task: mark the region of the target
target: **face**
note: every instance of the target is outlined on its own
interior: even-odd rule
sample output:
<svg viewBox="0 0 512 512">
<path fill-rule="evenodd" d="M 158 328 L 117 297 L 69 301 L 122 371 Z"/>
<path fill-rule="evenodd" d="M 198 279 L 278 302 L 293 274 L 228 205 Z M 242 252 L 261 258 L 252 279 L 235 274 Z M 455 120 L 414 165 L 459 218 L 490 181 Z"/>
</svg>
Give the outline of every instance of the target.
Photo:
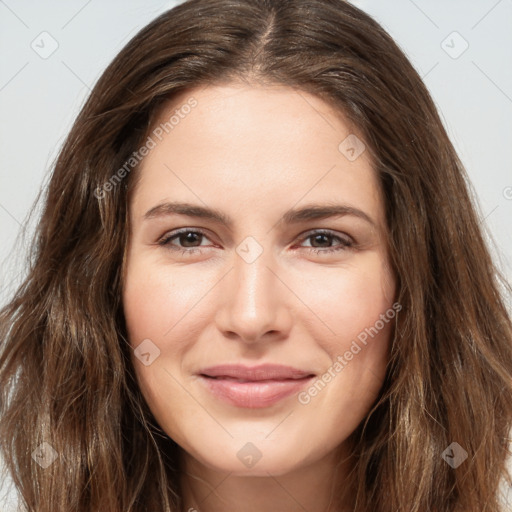
<svg viewBox="0 0 512 512">
<path fill-rule="evenodd" d="M 316 97 L 287 87 L 230 84 L 191 90 L 173 99 L 153 130 L 130 206 L 130 237 L 124 277 L 123 304 L 136 374 L 142 392 L 159 425 L 195 463 L 240 475 L 281 475 L 329 456 L 340 447 L 368 413 L 382 385 L 396 308 L 393 304 L 395 284 L 386 253 L 384 205 L 375 172 L 358 134 L 334 109 Z"/>
</svg>

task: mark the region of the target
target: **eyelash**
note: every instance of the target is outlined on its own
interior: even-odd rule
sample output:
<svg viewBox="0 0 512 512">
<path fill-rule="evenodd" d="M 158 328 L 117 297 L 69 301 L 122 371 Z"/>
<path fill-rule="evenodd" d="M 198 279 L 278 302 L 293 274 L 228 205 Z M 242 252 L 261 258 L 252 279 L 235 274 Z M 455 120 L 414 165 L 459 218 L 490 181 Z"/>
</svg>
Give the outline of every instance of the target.
<svg viewBox="0 0 512 512">
<path fill-rule="evenodd" d="M 340 241 L 340 245 L 333 248 L 317 248 L 311 247 L 307 248 L 310 252 L 314 252 L 316 254 L 330 254 L 349 249 L 354 247 L 354 242 L 345 239 L 328 230 L 317 230 L 310 232 L 300 240 L 304 241 L 315 236 L 324 235 Z M 178 251 L 183 255 L 190 255 L 203 252 L 198 248 L 182 248 L 174 247 L 169 243 L 173 240 L 184 234 L 191 233 L 198 234 L 208 238 L 206 233 L 199 229 L 184 228 L 184 229 L 165 235 L 156 243 L 159 245 L 165 247 L 173 251 Z"/>
</svg>

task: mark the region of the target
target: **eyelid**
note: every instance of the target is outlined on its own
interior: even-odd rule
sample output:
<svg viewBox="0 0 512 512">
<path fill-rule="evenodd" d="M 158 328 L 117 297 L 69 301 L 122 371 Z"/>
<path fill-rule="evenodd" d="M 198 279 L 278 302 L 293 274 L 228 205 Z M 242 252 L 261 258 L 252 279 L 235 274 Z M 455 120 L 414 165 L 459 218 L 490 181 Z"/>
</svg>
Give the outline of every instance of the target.
<svg viewBox="0 0 512 512">
<path fill-rule="evenodd" d="M 158 239 L 156 243 L 160 245 L 167 245 L 170 240 L 176 238 L 180 235 L 184 233 L 188 233 L 190 232 L 197 233 L 202 235 L 206 238 L 210 239 L 207 231 L 202 228 L 188 227 L 184 227 L 169 231 L 165 233 Z"/>
<path fill-rule="evenodd" d="M 326 235 L 331 237 L 340 241 L 340 245 L 347 249 L 352 248 L 358 244 L 351 236 L 346 233 L 339 233 L 333 230 L 325 228 L 317 228 L 315 229 L 311 229 L 299 235 L 295 239 L 300 243 L 315 235 Z M 178 238 L 181 234 L 190 232 L 199 234 L 208 239 L 210 239 L 208 231 L 202 228 L 188 227 L 185 227 L 167 232 L 157 240 L 157 244 L 166 247 L 171 246 L 170 241 L 173 239 Z M 200 245 L 201 246 L 185 248 L 185 247 L 173 246 L 171 250 L 176 250 L 186 252 L 201 251 L 204 246 Z M 329 248 L 316 248 L 311 246 L 306 248 L 310 250 L 321 252 L 327 252 L 336 248 L 336 246 Z"/>
<path fill-rule="evenodd" d="M 323 234 L 330 236 L 333 238 L 337 238 L 349 244 L 355 245 L 356 241 L 349 235 L 345 233 L 339 233 L 333 230 L 324 228 L 316 228 L 318 229 L 313 229 L 305 232 L 304 234 L 300 235 L 299 241 L 303 241 L 311 236 Z M 346 237 L 346 240 L 343 238 Z"/>
</svg>

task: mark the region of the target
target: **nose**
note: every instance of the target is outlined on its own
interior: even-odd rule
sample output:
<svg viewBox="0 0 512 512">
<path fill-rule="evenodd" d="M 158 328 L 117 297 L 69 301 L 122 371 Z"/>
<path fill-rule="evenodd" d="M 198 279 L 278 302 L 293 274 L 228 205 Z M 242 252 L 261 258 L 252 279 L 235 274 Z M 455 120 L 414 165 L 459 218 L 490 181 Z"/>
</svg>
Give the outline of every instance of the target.
<svg viewBox="0 0 512 512">
<path fill-rule="evenodd" d="M 216 321 L 217 327 L 224 337 L 240 341 L 249 344 L 260 344 L 264 342 L 281 340 L 288 337 L 292 326 L 292 317 L 290 305 L 293 294 L 283 281 L 282 271 L 275 262 L 269 249 L 265 249 L 255 261 L 248 262 L 237 254 L 234 255 L 234 267 L 224 279 L 220 292 L 222 299 L 216 314 Z"/>
</svg>

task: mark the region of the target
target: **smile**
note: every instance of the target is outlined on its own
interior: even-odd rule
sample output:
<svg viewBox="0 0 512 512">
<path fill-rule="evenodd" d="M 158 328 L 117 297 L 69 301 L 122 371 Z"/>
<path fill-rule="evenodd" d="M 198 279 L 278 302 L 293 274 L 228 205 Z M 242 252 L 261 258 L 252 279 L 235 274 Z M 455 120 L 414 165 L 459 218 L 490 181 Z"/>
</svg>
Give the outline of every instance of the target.
<svg viewBox="0 0 512 512">
<path fill-rule="evenodd" d="M 274 365 L 262 365 L 258 367 L 249 368 L 241 366 L 235 366 L 223 365 L 204 370 L 199 376 L 199 380 L 214 397 L 237 407 L 250 408 L 260 408 L 269 407 L 286 398 L 297 393 L 311 382 L 315 375 L 311 373 L 284 366 Z"/>
</svg>

